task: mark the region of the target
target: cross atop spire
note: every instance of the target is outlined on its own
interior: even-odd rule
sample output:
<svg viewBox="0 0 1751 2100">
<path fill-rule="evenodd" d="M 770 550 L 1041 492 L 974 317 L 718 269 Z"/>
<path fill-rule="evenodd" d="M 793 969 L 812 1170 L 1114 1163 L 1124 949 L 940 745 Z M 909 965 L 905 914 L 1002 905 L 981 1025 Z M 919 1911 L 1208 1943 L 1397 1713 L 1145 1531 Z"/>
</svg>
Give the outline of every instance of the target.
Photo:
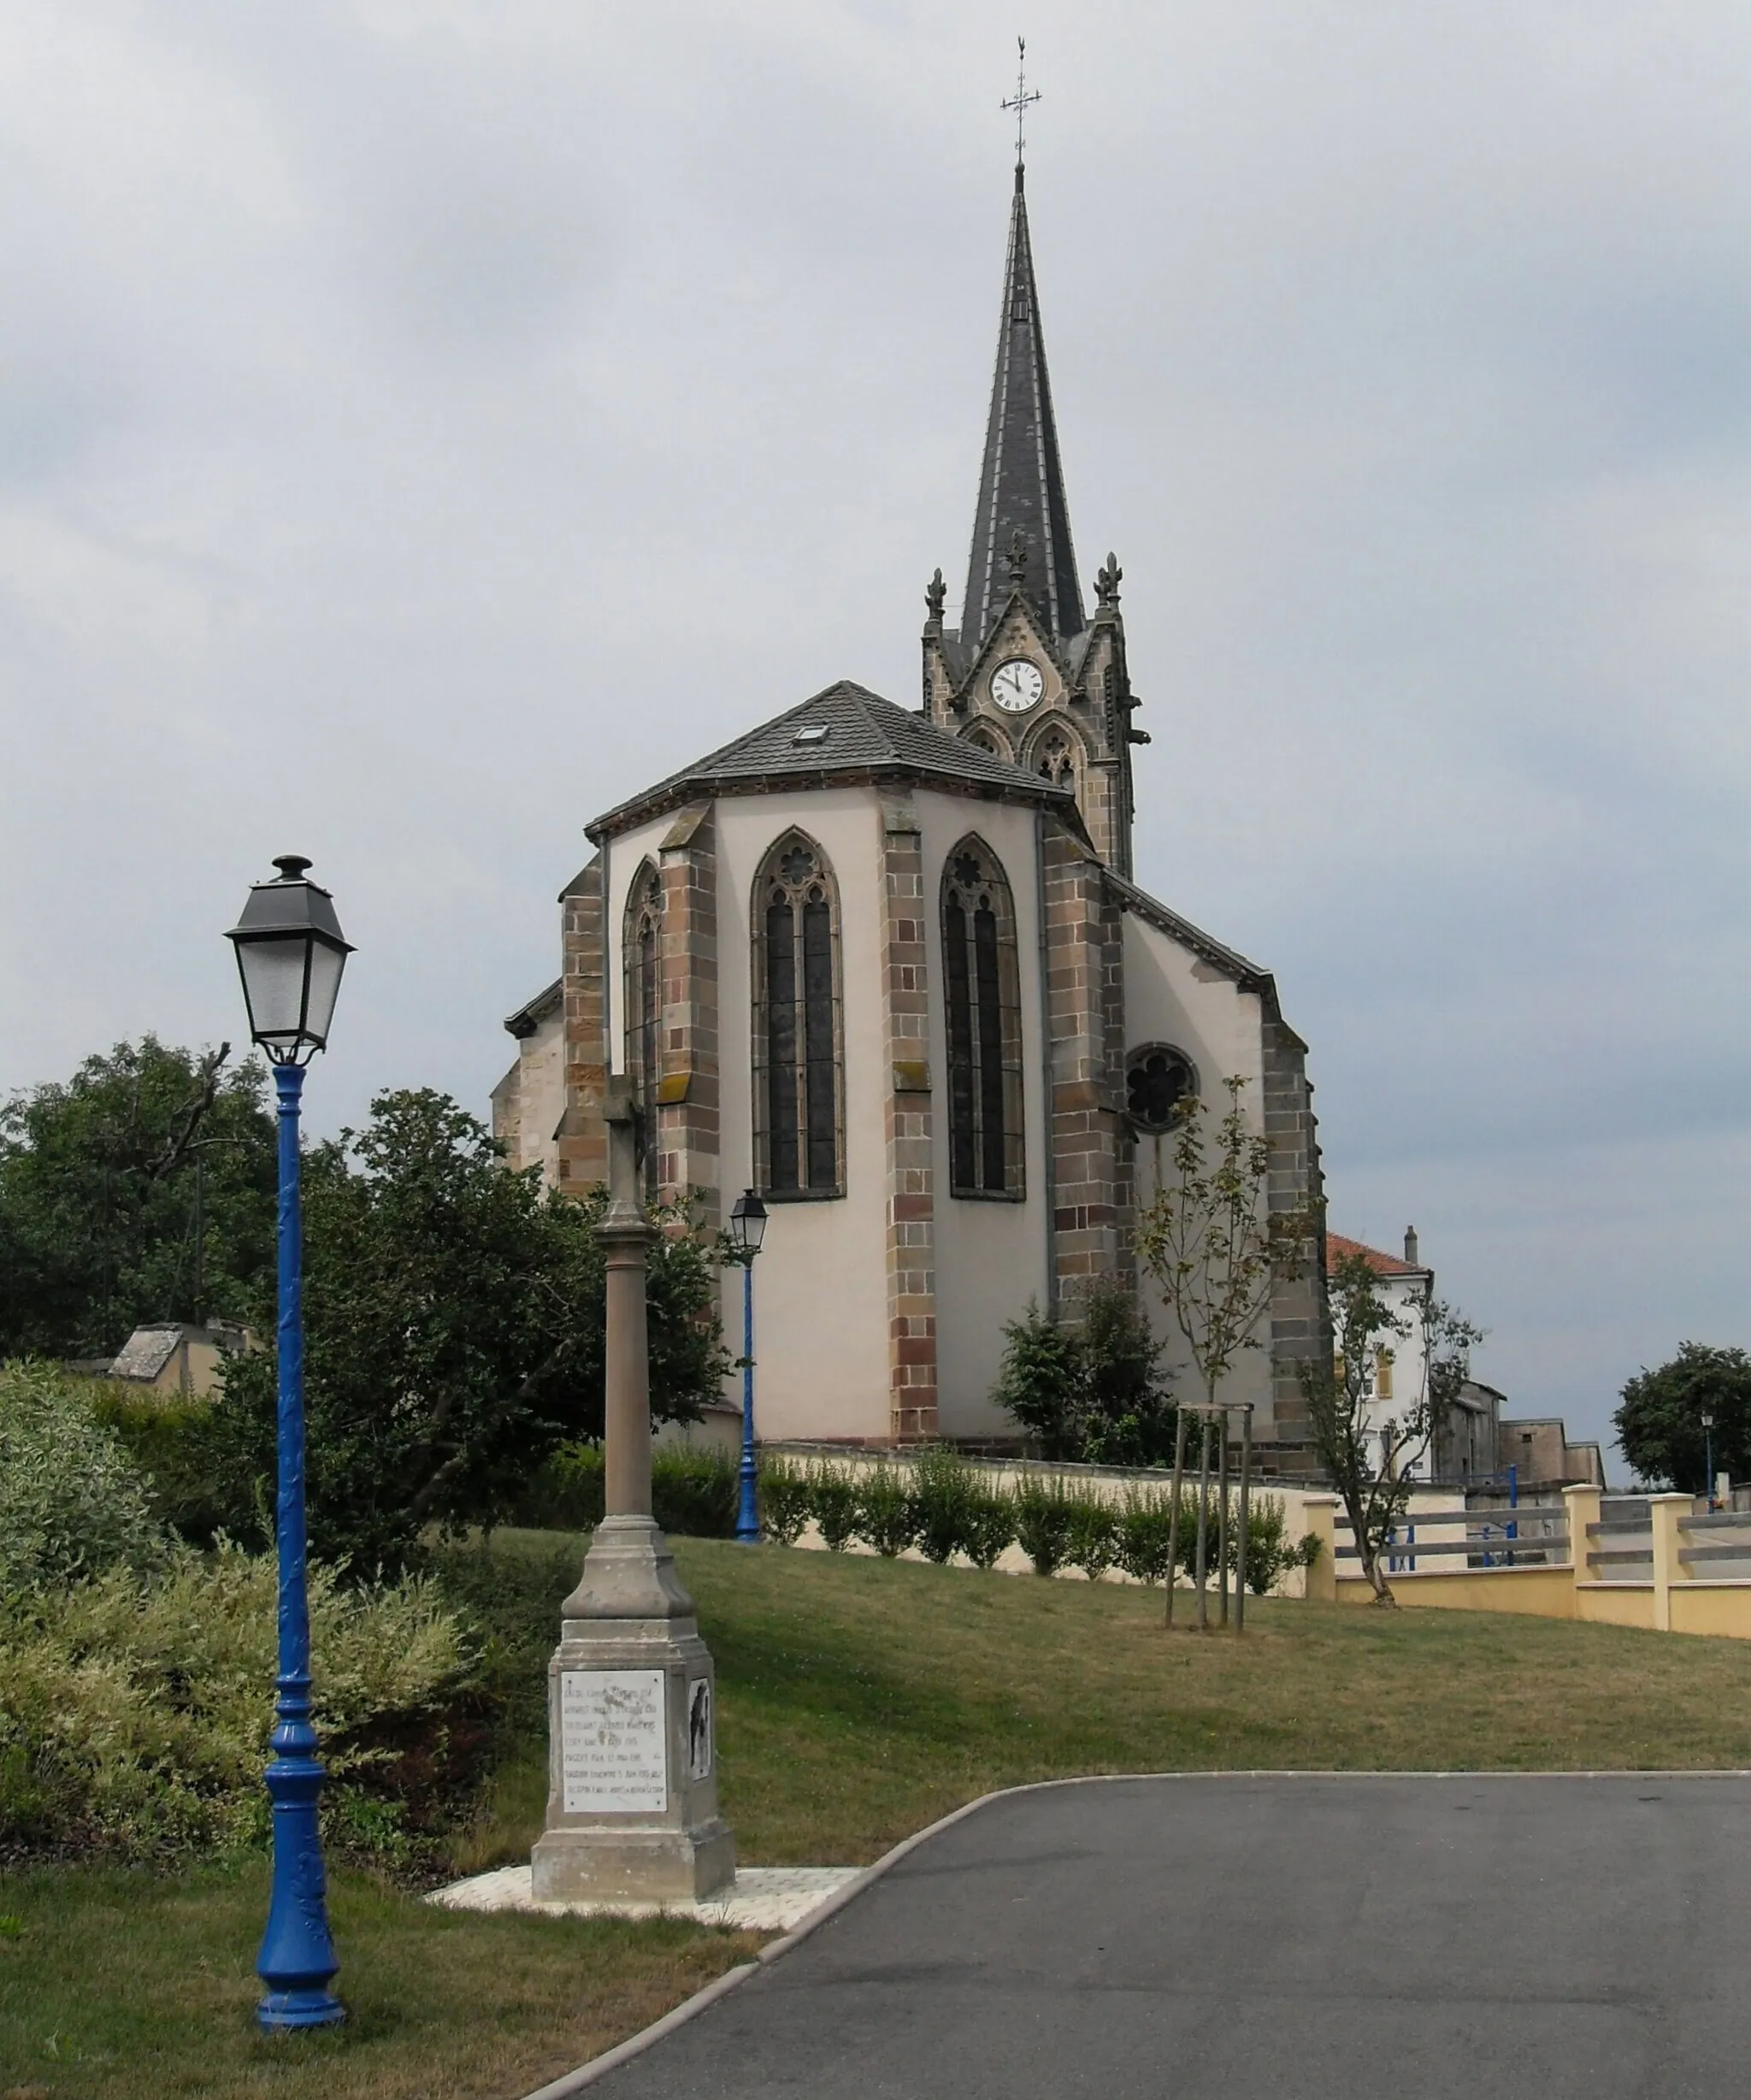
<svg viewBox="0 0 1751 2100">
<path fill-rule="evenodd" d="M 1000 109 L 1005 111 L 1015 110 L 1017 123 L 1017 164 L 1018 169 L 1023 166 L 1024 145 L 1024 121 L 1027 109 L 1042 97 L 1040 91 L 1028 91 L 1025 83 L 1025 38 L 1017 36 L 1018 56 L 1017 80 L 1015 97 L 1001 101 Z"/>
</svg>

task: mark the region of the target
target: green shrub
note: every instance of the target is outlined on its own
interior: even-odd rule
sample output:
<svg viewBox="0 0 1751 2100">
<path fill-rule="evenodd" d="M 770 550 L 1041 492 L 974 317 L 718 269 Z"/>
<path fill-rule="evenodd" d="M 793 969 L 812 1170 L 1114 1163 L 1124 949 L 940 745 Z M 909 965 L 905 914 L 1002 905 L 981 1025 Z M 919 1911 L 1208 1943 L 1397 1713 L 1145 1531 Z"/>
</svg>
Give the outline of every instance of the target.
<svg viewBox="0 0 1751 2100">
<path fill-rule="evenodd" d="M 939 1564 L 949 1562 L 957 1551 L 967 1551 L 969 1521 L 979 1489 L 976 1477 L 965 1460 L 950 1448 L 934 1447 L 921 1454 L 913 1473 L 917 1545 L 927 1559 Z"/>
<path fill-rule="evenodd" d="M 1031 1305 L 1023 1319 L 1006 1324 L 1005 1357 L 991 1397 L 1030 1434 L 1043 1458 L 1120 1466 L 1165 1464 L 1174 1448 L 1176 1416 L 1159 1360 L 1164 1349 L 1133 1295 L 1117 1283 L 1097 1285 L 1075 1308 L 1075 1324 Z"/>
<path fill-rule="evenodd" d="M 1138 1581 L 1153 1584 L 1163 1581 L 1168 1573 L 1171 1496 L 1168 1492 L 1141 1488 L 1134 1484 L 1128 1486 L 1116 1523 L 1115 1558 L 1120 1568 Z"/>
<path fill-rule="evenodd" d="M 883 1557 L 897 1557 L 917 1539 L 919 1514 L 916 1492 L 907 1470 L 882 1461 L 864 1472 L 858 1484 L 857 1536 Z"/>
<path fill-rule="evenodd" d="M 1090 1581 L 1097 1581 L 1113 1565 L 1117 1552 L 1116 1523 L 1113 1510 L 1107 1503 L 1087 1493 L 1072 1495 L 1065 1559 L 1083 1572 Z"/>
<path fill-rule="evenodd" d="M 95 1420 L 114 1432 L 145 1477 L 149 1505 L 157 1520 L 190 1544 L 209 1548 L 235 1515 L 230 1449 L 216 1432 L 215 1407 L 211 1400 L 162 1396 L 112 1381 L 91 1381 L 87 1398 Z M 271 1496 L 271 1483 L 262 1480 L 263 1496 Z"/>
<path fill-rule="evenodd" d="M 793 1547 L 811 1513 L 811 1484 L 806 1472 L 789 1460 L 776 1455 L 760 1460 L 758 1492 L 761 1522 L 765 1536 L 775 1544 Z"/>
<path fill-rule="evenodd" d="M 574 1440 L 557 1446 L 529 1476 L 522 1491 L 508 1504 L 506 1522 L 533 1529 L 590 1531 L 602 1520 L 605 1505 L 604 1455 L 600 1443 Z"/>
<path fill-rule="evenodd" d="M 15 1601 L 0 1618 L 0 1842 L 99 1848 L 140 1859 L 262 1840 L 268 1820 L 262 1779 L 272 1717 L 277 1590 L 275 1563 L 224 1542 L 210 1555 L 174 1546 L 153 1578 L 118 1565 L 84 1583 Z M 344 1846 L 392 1858 L 404 1849 L 423 1809 L 457 1781 L 468 1730 L 451 1731 L 447 1714 L 470 1681 L 470 1638 L 430 1583 L 411 1578 L 391 1585 L 345 1586 L 341 1571 L 312 1566 L 310 1594 L 316 1719 L 332 1781 L 327 1818 Z"/>
<path fill-rule="evenodd" d="M 726 1538 L 735 1536 L 739 1489 L 738 1460 L 716 1448 L 675 1445 L 657 1451 L 652 1462 L 652 1514 L 663 1531 L 676 1536 Z"/>
<path fill-rule="evenodd" d="M 964 1514 L 961 1548 L 976 1568 L 989 1570 L 1016 1537 L 1017 1517 L 1015 1497 L 1002 1488 L 988 1489 L 976 1486 Z"/>
<path fill-rule="evenodd" d="M 738 1488 L 737 1463 L 730 1455 L 715 1448 L 681 1445 L 657 1449 L 652 1455 L 652 1515 L 662 1531 L 677 1536 L 728 1537 L 734 1535 Z M 602 1520 L 605 1504 L 604 1456 L 599 1442 L 574 1442 L 558 1446 L 530 1476 L 522 1490 L 509 1503 L 505 1522 L 536 1529 L 591 1531 Z"/>
<path fill-rule="evenodd" d="M 1015 1498 L 1016 1537 L 1038 1576 L 1051 1577 L 1068 1558 L 1076 1507 L 1061 1479 L 1029 1476 Z"/>
<path fill-rule="evenodd" d="M 832 1552 L 842 1552 L 858 1537 L 861 1501 L 858 1482 L 847 1470 L 822 1462 L 812 1468 L 809 1481 L 810 1508 L 826 1546 Z"/>
<path fill-rule="evenodd" d="M 1288 1544 L 1285 1539 L 1286 1520 L 1284 1506 L 1281 1498 L 1266 1495 L 1253 1499 L 1249 1505 L 1247 1585 L 1255 1595 L 1267 1595 L 1283 1575 L 1295 1569 L 1311 1568 L 1321 1546 L 1318 1537 L 1310 1533 L 1296 1544 Z"/>
<path fill-rule="evenodd" d="M 116 1435 L 94 1419 L 85 1382 L 74 1380 L 42 1362 L 20 1361 L 0 1367 L 0 1600 L 97 1573 L 119 1564 L 143 1570 L 161 1558 L 168 1543 L 148 1504 L 149 1484 Z"/>
</svg>

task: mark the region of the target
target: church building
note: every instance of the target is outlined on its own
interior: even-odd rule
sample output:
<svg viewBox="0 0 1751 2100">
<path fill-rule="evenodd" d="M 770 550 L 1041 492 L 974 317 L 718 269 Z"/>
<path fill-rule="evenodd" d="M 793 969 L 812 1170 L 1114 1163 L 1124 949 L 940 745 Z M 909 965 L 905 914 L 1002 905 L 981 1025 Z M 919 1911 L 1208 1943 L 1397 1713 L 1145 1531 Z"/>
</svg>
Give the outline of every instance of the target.
<svg viewBox="0 0 1751 2100">
<path fill-rule="evenodd" d="M 762 1195 L 770 1218 L 756 1272 L 758 1424 L 763 1438 L 990 1442 L 1017 1433 L 989 1397 L 1010 1322 L 1034 1302 L 1066 1312 L 1095 1278 L 1135 1278 L 1130 1221 L 1158 1185 L 1176 1102 L 1235 1075 L 1271 1147 L 1270 1205 L 1291 1208 L 1320 1182 L 1304 1044 L 1282 1016 L 1272 976 L 1134 885 L 1132 749 L 1141 743 L 1114 558 L 1097 570 L 1090 615 L 1073 552 L 1019 163 L 1017 167 L 996 363 L 960 626 L 948 628 L 940 569 L 925 593 L 922 704 L 914 712 L 846 680 L 801 701 L 589 823 L 593 856 L 562 894 L 561 976 L 507 1023 L 520 1053 L 493 1095 L 494 1126 L 515 1164 L 577 1191 L 606 1178 L 605 1081 L 625 1075 L 642 1106 L 647 1194 L 687 1200 L 713 1230 L 745 1186 Z M 1276 1283 L 1257 1350 L 1242 1357 L 1225 1395 L 1255 1402 L 1254 1436 L 1266 1469 L 1307 1463 L 1298 1365 L 1323 1333 L 1323 1272 Z M 726 1331 L 737 1332 L 739 1278 L 725 1275 Z M 1142 1301 L 1175 1343 L 1171 1318 L 1144 1277 Z"/>
</svg>

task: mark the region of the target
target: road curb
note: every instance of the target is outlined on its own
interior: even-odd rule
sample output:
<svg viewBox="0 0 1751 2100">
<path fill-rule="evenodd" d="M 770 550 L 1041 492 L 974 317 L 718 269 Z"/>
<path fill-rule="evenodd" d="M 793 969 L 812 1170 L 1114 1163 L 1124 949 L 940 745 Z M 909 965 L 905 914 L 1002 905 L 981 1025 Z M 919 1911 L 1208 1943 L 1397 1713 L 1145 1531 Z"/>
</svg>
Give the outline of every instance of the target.
<svg viewBox="0 0 1751 2100">
<path fill-rule="evenodd" d="M 854 1879 L 828 1896 L 793 1930 L 763 1948 L 754 1961 L 733 1967 L 633 2037 L 525 2097 L 525 2100 L 566 2100 L 647 2050 L 806 1940 L 858 1896 L 923 1844 L 993 1803 L 1033 1792 L 1082 1786 L 1167 1780 L 1390 1779 L 1489 1781 L 1536 1779 L 1751 1779 L 1751 1768 L 1621 1767 L 1575 1771 L 1301 1769 L 1261 1768 L 1070 1775 L 995 1790 L 964 1804 L 896 1844 Z"/>
</svg>

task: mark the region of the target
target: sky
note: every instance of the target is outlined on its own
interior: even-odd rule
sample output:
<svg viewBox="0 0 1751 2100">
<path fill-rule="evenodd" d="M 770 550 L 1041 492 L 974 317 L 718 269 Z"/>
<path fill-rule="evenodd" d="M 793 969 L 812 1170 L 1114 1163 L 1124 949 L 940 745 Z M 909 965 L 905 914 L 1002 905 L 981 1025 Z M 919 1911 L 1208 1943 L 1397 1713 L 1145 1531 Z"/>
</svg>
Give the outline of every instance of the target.
<svg viewBox="0 0 1751 2100">
<path fill-rule="evenodd" d="M 1741 0 L 1086 1 L 1010 10 L 970 0 L 594 5 L 545 0 L 10 0 L 0 49 L 0 1092 L 58 1077 L 118 1039 L 236 1040 L 243 1022 L 225 930 L 276 852 L 310 854 L 357 947 L 308 1106 L 319 1130 L 359 1119 L 380 1088 L 435 1084 L 480 1112 L 515 1048 L 500 1020 L 557 974 L 557 891 L 588 856 L 583 823 L 640 787 L 841 676 L 913 705 L 927 577 L 964 579 L 1007 228 L 1016 32 L 1029 38 L 1029 192 L 1036 270 L 1082 576 L 1117 550 L 1140 715 L 1138 876 L 1173 906 L 1276 972 L 1286 1013 L 1309 1043 L 1334 1228 L 1391 1249 L 1412 1223 L 1441 1290 L 1489 1331 L 1475 1367 L 1524 1413 L 1603 1436 L 1622 1381 L 1686 1340 L 1748 1345 L 1748 675 L 1751 657 L 1751 15 Z"/>
</svg>

